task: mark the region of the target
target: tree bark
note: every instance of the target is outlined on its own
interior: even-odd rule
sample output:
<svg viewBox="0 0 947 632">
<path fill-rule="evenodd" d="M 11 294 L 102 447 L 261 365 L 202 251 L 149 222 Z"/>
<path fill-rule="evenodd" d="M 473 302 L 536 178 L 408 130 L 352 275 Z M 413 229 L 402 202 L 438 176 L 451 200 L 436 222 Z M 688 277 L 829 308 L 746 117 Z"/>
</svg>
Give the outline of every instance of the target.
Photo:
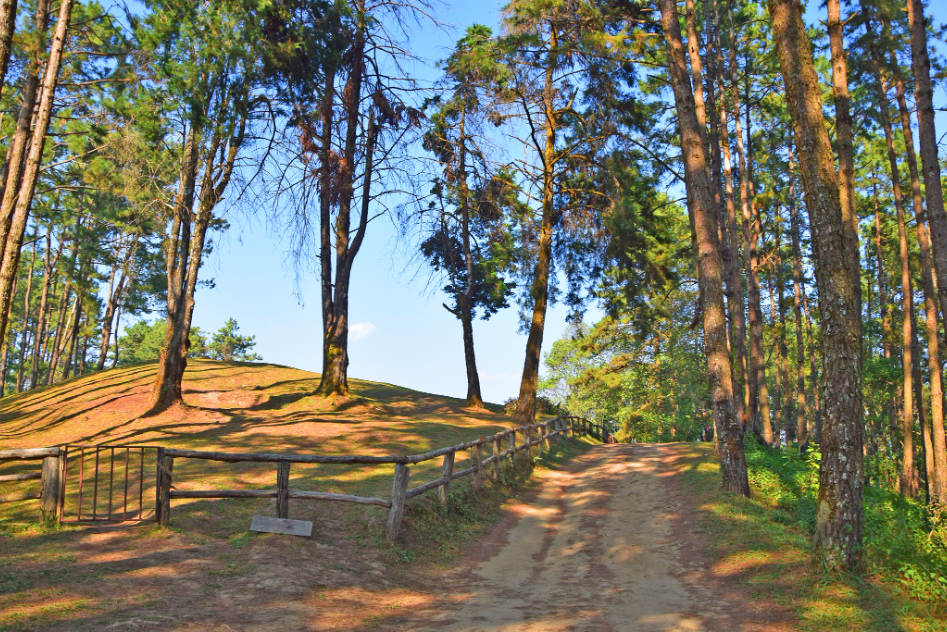
<svg viewBox="0 0 947 632">
<path fill-rule="evenodd" d="M 201 182 L 196 214 L 192 215 L 191 209 L 197 172 L 198 137 L 194 127 L 197 117 L 193 118 L 188 136 L 188 149 L 182 162 L 182 177 L 179 189 L 177 209 L 172 225 L 172 238 L 169 242 L 168 255 L 168 317 L 166 325 L 165 341 L 160 353 L 156 379 L 150 395 L 150 408 L 147 414 L 156 414 L 175 404 L 182 403 L 182 382 L 187 363 L 190 330 L 195 302 L 194 297 L 208 230 L 213 219 L 213 213 L 229 183 L 238 151 L 243 142 L 247 115 L 242 113 L 227 131 L 216 130 L 208 145 L 203 161 Z"/>
<path fill-rule="evenodd" d="M 947 315 L 947 214 L 944 203 L 932 98 L 933 92 L 930 75 L 930 63 L 927 45 L 926 22 L 920 0 L 907 0 L 907 10 L 911 36 L 912 68 L 914 77 L 921 159 L 934 266 L 942 314 Z M 932 414 L 931 438 L 934 454 L 934 483 L 931 487 L 934 502 L 941 504 L 947 503 L 947 447 L 943 417 Z"/>
<path fill-rule="evenodd" d="M 826 0 L 827 8 L 827 29 L 830 41 L 833 93 L 836 115 L 835 121 L 838 162 L 838 177 L 842 218 L 847 235 L 846 244 L 855 291 L 856 311 L 861 312 L 861 291 L 858 216 L 855 204 L 856 200 L 854 185 L 855 176 L 853 138 L 850 98 L 847 76 L 847 66 L 843 40 L 843 26 L 839 0 Z M 860 341 L 862 337 L 861 319 L 857 319 Z"/>
<path fill-rule="evenodd" d="M 842 213 L 838 176 L 822 110 L 820 88 L 798 0 L 768 0 L 777 53 L 786 91 L 786 100 L 793 123 L 813 237 L 823 334 L 822 339 L 825 395 L 819 494 L 815 533 L 815 556 L 831 567 L 855 569 L 861 557 L 863 518 L 863 479 L 861 357 L 857 306 L 848 232 Z"/>
<path fill-rule="evenodd" d="M 48 314 L 48 301 L 54 270 L 61 256 L 64 242 L 60 240 L 55 257 L 51 258 L 52 245 L 51 240 L 52 225 L 51 225 L 46 237 L 47 243 L 44 258 L 44 279 L 41 294 L 41 298 L 34 339 L 31 362 L 30 389 L 34 388 L 39 385 L 39 367 L 42 356 L 41 351 L 44 345 L 47 332 Z"/>
<path fill-rule="evenodd" d="M 59 15 L 46 67 L 39 104 L 36 113 L 28 153 L 24 164 L 22 180 L 17 187 L 15 204 L 8 204 L 8 195 L 13 193 L 10 189 L 11 182 L 8 178 L 0 211 L 0 217 L 12 219 L 4 232 L 4 249 L 0 267 L 0 340 L 6 334 L 6 307 L 11 299 L 10 292 L 19 262 L 19 257 L 30 209 L 34 195 L 54 101 L 61 63 L 68 33 L 73 0 L 61 0 Z"/>
<path fill-rule="evenodd" d="M 556 32 L 554 27 L 550 36 L 549 49 L 550 53 L 546 63 L 545 80 L 543 97 L 544 111 L 543 198 L 538 256 L 531 293 L 534 302 L 528 335 L 520 391 L 515 415 L 527 423 L 535 418 L 539 370 L 544 329 L 548 300 L 548 288 L 552 257 L 553 222 L 555 210 L 554 204 L 557 124 L 553 98 L 553 78 L 557 63 L 557 45 Z"/>
<path fill-rule="evenodd" d="M 737 416 L 745 430 L 747 422 L 748 391 L 746 333 L 742 279 L 739 254 L 739 249 L 735 246 L 739 231 L 736 217 L 727 112 L 725 102 L 720 100 L 720 125 L 723 173 L 725 186 L 727 231 L 730 241 L 730 253 L 728 273 L 729 281 L 727 288 L 729 295 L 728 306 L 732 325 L 731 350 L 734 361 L 734 387 Z M 726 90 L 722 73 L 717 79 L 720 83 L 721 94 L 725 94 Z M 718 65 L 722 71 L 723 65 L 719 46 L 717 46 Z"/>
<path fill-rule="evenodd" d="M 902 397 L 902 427 L 903 431 L 900 491 L 903 496 L 912 497 L 917 493 L 913 443 L 915 403 L 915 373 L 917 337 L 915 327 L 914 292 L 911 274 L 904 206 L 887 96 L 887 92 L 880 70 L 880 61 L 873 54 L 873 66 L 875 73 L 876 101 L 884 133 L 898 226 L 902 301 L 902 366 L 903 370 Z M 918 405 L 923 409 L 923 399 L 918 399 Z"/>
<path fill-rule="evenodd" d="M 9 60 L 12 49 L 12 41 L 15 30 L 15 25 L 17 10 L 17 0 L 0 0 L 0 94 L 5 86 L 4 80 L 8 68 Z"/>
<path fill-rule="evenodd" d="M 794 312 L 796 347 L 796 433 L 797 445 L 801 454 L 808 442 L 806 419 L 805 353 L 803 337 L 802 311 L 803 285 L 800 229 L 795 200 L 795 180 L 793 146 L 790 140 L 788 161 L 789 183 L 788 203 L 789 207 L 791 240 L 793 263 L 792 269 L 794 300 Z"/>
<path fill-rule="evenodd" d="M 730 91 L 732 103 L 738 163 L 736 173 L 739 183 L 741 207 L 742 231 L 744 243 L 744 263 L 747 274 L 748 325 L 750 340 L 746 358 L 746 395 L 745 424 L 758 433 L 761 425 L 759 410 L 759 367 L 762 361 L 760 348 L 753 341 L 754 332 L 759 313 L 753 311 L 753 283 L 750 273 L 753 267 L 751 256 L 750 218 L 751 214 L 748 185 L 746 157 L 744 149 L 738 81 L 738 73 L 732 0 L 728 0 L 728 11 L 730 42 L 729 50 L 730 74 Z M 756 289 L 758 305 L 758 283 Z"/>
<path fill-rule="evenodd" d="M 23 334 L 19 351 L 15 390 L 17 392 L 21 392 L 23 387 L 25 360 L 25 354 L 27 346 L 30 312 L 30 304 L 34 266 L 36 257 L 36 245 L 37 241 L 34 240 L 30 262 L 30 266 L 26 273 L 26 284 L 24 298 L 23 327 Z"/>
<path fill-rule="evenodd" d="M 467 184 L 466 158 L 467 154 L 466 117 L 466 104 L 461 109 L 461 118 L 459 124 L 460 137 L 458 151 L 458 161 L 461 220 L 461 241 L 465 260 L 466 278 L 466 286 L 459 305 L 462 324 L 467 382 L 467 390 L 466 403 L 468 407 L 484 408 L 475 353 L 473 331 L 473 317 L 474 263 L 471 245 L 469 192 Z"/>
<path fill-rule="evenodd" d="M 699 293 L 702 303 L 703 326 L 714 421 L 719 440 L 718 445 L 724 488 L 729 492 L 750 496 L 742 437 L 743 431 L 735 412 L 731 365 L 727 342 L 726 314 L 723 297 L 723 274 L 718 241 L 718 231 L 708 153 L 702 138 L 685 61 L 685 54 L 674 0 L 660 0 L 659 5 L 668 53 L 671 85 L 674 93 L 685 171 L 685 184 L 689 190 L 691 224 L 695 233 Z"/>
</svg>

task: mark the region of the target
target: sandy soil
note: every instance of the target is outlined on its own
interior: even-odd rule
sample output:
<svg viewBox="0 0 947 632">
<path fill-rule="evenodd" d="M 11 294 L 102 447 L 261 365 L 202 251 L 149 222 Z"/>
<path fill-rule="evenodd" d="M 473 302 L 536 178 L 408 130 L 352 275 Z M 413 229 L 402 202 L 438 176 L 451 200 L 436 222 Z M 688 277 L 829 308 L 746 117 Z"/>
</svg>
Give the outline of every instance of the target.
<svg viewBox="0 0 947 632">
<path fill-rule="evenodd" d="M 473 552 L 466 566 L 440 578 L 442 594 L 413 619 L 403 619 L 386 630 L 511 631 L 627 631 L 759 630 L 788 629 L 788 622 L 770 612 L 755 612 L 739 589 L 720 581 L 702 558 L 699 537 L 692 532 L 693 509 L 679 489 L 673 465 L 681 450 L 679 445 L 599 445 L 572 463 L 567 471 L 548 472 L 534 497 L 512 507 L 508 518 Z"/>
</svg>

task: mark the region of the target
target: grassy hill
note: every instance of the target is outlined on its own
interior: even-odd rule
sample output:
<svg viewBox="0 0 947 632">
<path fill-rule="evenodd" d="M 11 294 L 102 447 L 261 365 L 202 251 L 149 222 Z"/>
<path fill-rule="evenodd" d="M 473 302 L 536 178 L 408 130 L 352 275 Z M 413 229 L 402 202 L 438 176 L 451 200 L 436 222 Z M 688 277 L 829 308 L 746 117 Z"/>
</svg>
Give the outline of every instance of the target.
<svg viewBox="0 0 947 632">
<path fill-rule="evenodd" d="M 156 370 L 154 364 L 135 365 L 80 377 L 53 386 L 4 398 L 0 403 L 0 449 L 75 444 L 140 444 L 182 448 L 239 452 L 282 452 L 380 455 L 417 453 L 489 434 L 515 423 L 495 406 L 487 410 L 466 409 L 462 400 L 427 394 L 387 384 L 350 379 L 351 395 L 347 398 L 326 399 L 315 395 L 320 375 L 292 368 L 268 364 L 191 360 L 184 381 L 185 406 L 178 406 L 158 415 L 143 417 Z M 293 465 L 290 484 L 295 488 L 379 496 L 389 495 L 393 466 Z M 272 464 L 224 464 L 202 461 L 179 460 L 175 465 L 176 489 L 215 489 L 272 488 L 276 481 Z M 178 526 L 225 535 L 243 531 L 246 512 L 265 512 L 265 501 L 175 502 L 174 521 Z M 29 519 L 35 512 L 35 501 L 0 506 L 0 519 Z M 412 469 L 412 484 L 436 478 L 440 462 L 432 461 Z M 291 513 L 303 518 L 313 503 L 296 502 Z M 26 464 L 6 471 L 36 467 Z M 37 483 L 23 483 L 24 490 Z M 231 511 L 242 506 L 246 511 Z"/>
<path fill-rule="evenodd" d="M 149 523 L 106 527 L 40 525 L 37 500 L 0 504 L 0 630 L 79 630 L 161 623 L 164 629 L 209 629 L 238 603 L 256 615 L 287 600 L 310 599 L 320 614 L 316 629 L 301 621 L 285 629 L 354 630 L 431 594 L 400 588 L 419 573 L 406 561 L 451 559 L 497 517 L 499 504 L 517 489 L 529 469 L 517 468 L 476 496 L 464 493 L 470 480 L 456 481 L 451 503 L 446 510 L 423 496 L 409 502 L 404 540 L 394 547 L 383 542 L 386 508 L 311 500 L 290 500 L 290 517 L 314 521 L 313 540 L 248 532 L 253 514 L 276 516 L 271 499 L 174 500 L 170 530 Z M 361 380 L 351 380 L 349 398 L 329 400 L 315 396 L 319 375 L 277 365 L 192 361 L 184 379 L 185 404 L 153 417 L 143 417 L 155 372 L 154 364 L 132 366 L 77 378 L 54 386 L 0 399 L 0 449 L 82 443 L 129 443 L 222 451 L 384 455 L 420 452 L 490 434 L 515 423 L 495 405 L 488 410 L 466 410 L 464 401 Z M 389 497 L 394 466 L 292 465 L 290 488 Z M 277 468 L 271 463 L 222 463 L 176 459 L 173 484 L 177 490 L 274 488 Z M 440 458 L 411 468 L 411 486 L 439 477 Z M 559 459 L 585 445 L 569 439 L 551 450 Z M 3 493 L 38 488 L 38 481 L 4 485 Z M 35 463 L 0 465 L 4 473 L 36 469 Z M 66 504 L 75 512 L 75 477 Z M 458 454 L 457 468 L 466 467 L 466 455 Z M 276 629 L 270 624 L 245 629 Z"/>
</svg>

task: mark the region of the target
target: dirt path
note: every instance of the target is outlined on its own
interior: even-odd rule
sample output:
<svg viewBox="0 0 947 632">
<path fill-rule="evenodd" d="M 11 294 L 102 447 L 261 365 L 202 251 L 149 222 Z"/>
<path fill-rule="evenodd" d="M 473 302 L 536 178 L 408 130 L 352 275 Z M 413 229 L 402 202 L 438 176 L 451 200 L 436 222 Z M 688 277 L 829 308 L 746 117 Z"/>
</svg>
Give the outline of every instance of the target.
<svg viewBox="0 0 947 632">
<path fill-rule="evenodd" d="M 467 567 L 444 576 L 446 592 L 412 621 L 400 621 L 396 629 L 475 631 L 597 631 L 601 630 L 670 631 L 754 629 L 746 621 L 746 604 L 733 603 L 741 596 L 723 592 L 710 578 L 687 536 L 687 510 L 673 480 L 674 445 L 598 445 L 564 471 L 548 472 L 535 496 L 511 508 L 510 515 L 474 553 Z"/>
</svg>

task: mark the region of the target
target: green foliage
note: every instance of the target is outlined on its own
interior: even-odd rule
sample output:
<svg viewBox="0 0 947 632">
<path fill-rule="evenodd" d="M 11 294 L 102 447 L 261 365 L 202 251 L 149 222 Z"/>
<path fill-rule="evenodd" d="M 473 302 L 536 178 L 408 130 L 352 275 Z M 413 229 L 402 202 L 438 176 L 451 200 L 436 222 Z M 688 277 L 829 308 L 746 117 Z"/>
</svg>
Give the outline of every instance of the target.
<svg viewBox="0 0 947 632">
<path fill-rule="evenodd" d="M 257 361 L 263 359 L 257 354 L 252 352 L 255 342 L 255 336 L 242 336 L 238 334 L 239 326 L 231 317 L 220 330 L 213 335 L 212 339 L 208 344 L 207 335 L 198 327 L 192 326 L 190 331 L 188 357 L 220 360 Z M 151 324 L 143 320 L 125 327 L 124 334 L 119 340 L 119 365 L 123 365 L 156 360 L 164 343 L 166 322 L 160 319 Z"/>
<path fill-rule="evenodd" d="M 255 336 L 242 336 L 238 334 L 239 327 L 235 319 L 230 318 L 220 330 L 214 334 L 211 342 L 207 347 L 211 358 L 224 361 L 256 361 L 263 360 L 261 356 L 251 351 L 255 344 Z"/>
<path fill-rule="evenodd" d="M 618 319 L 609 316 L 591 327 L 583 324 L 573 325 L 563 338 L 555 342 L 545 359 L 547 373 L 540 385 L 541 391 L 571 413 L 608 423 L 619 439 L 629 441 L 668 441 L 697 440 L 706 436 L 711 423 L 705 360 L 698 331 L 691 327 L 696 293 L 675 291 L 654 310 L 650 306 L 648 319 L 654 321 L 654 329 L 645 335 L 636 331 L 634 313 Z"/>
<path fill-rule="evenodd" d="M 866 572 L 877 572 L 900 583 L 913 599 L 943 604 L 947 595 L 947 528 L 943 509 L 928 507 L 913 499 L 904 498 L 891 488 L 874 485 L 865 487 L 864 545 Z M 813 450 L 801 457 L 793 449 L 775 449 L 763 446 L 749 437 L 745 444 L 749 478 L 756 497 L 774 507 L 773 520 L 794 525 L 811 535 L 814 531 L 817 505 L 820 454 Z"/>
</svg>

